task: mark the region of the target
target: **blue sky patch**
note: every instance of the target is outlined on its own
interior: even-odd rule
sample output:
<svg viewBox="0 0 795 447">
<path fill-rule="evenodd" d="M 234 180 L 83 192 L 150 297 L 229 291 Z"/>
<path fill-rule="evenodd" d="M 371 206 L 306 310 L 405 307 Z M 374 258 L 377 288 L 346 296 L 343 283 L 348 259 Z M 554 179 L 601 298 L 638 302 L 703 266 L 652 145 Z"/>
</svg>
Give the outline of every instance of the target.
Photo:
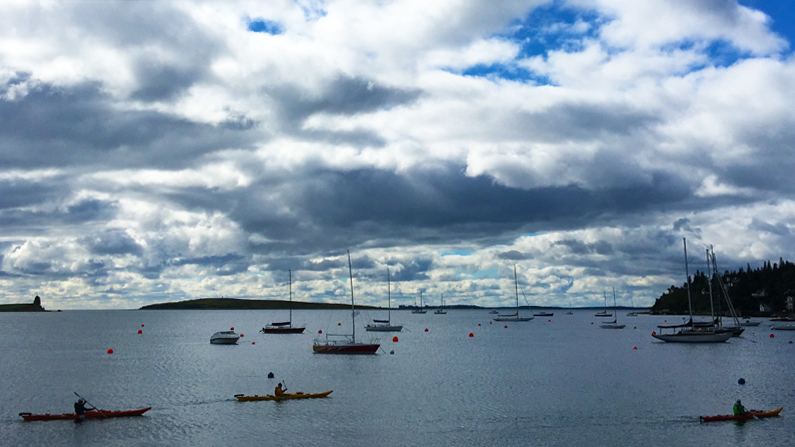
<svg viewBox="0 0 795 447">
<path fill-rule="evenodd" d="M 249 19 L 247 22 L 247 28 L 249 31 L 274 35 L 278 35 L 283 33 L 283 28 L 281 24 L 277 22 L 269 20 L 260 19 L 254 20 Z"/>
</svg>

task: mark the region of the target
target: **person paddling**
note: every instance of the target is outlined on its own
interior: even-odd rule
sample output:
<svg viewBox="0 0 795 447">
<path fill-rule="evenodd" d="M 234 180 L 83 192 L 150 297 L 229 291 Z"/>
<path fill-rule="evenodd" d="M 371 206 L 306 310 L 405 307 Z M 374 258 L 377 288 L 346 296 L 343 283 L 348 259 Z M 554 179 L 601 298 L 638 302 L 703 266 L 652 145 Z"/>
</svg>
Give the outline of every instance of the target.
<svg viewBox="0 0 795 447">
<path fill-rule="evenodd" d="M 278 384 L 274 391 L 274 396 L 280 398 L 285 394 L 286 388 L 282 388 L 282 383 L 278 383 Z"/>
<path fill-rule="evenodd" d="M 79 416 L 87 412 L 88 411 L 95 410 L 95 408 L 91 407 L 86 407 L 87 403 L 84 399 L 80 398 L 74 405 L 75 414 Z"/>
<path fill-rule="evenodd" d="M 735 415 L 744 415 L 749 414 L 749 411 L 744 407 L 739 399 L 735 402 L 733 409 L 734 416 Z"/>
</svg>

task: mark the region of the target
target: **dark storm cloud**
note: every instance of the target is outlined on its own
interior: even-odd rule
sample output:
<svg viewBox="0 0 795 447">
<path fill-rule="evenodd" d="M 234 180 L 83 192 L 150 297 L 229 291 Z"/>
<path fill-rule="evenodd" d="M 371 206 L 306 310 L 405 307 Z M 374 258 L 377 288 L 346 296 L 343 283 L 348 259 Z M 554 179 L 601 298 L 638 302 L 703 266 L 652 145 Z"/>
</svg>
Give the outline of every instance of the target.
<svg viewBox="0 0 795 447">
<path fill-rule="evenodd" d="M 7 168 L 83 167 L 98 166 L 113 168 L 177 168 L 196 163 L 196 158 L 220 149 L 247 147 L 263 135 L 253 131 L 242 131 L 192 122 L 157 112 L 117 110 L 98 84 L 88 83 L 66 88 L 58 88 L 43 84 L 32 84 L 27 95 L 12 101 L 0 99 L 0 162 Z"/>
<path fill-rule="evenodd" d="M 68 207 L 63 215 L 65 221 L 71 223 L 83 223 L 98 220 L 109 220 L 113 218 L 118 210 L 117 204 L 112 202 L 88 198 L 80 201 Z"/>
<path fill-rule="evenodd" d="M 138 87 L 132 94 L 133 99 L 144 101 L 163 101 L 172 99 L 197 82 L 209 76 L 210 68 L 215 56 L 224 51 L 224 44 L 206 28 L 202 27 L 189 15 L 166 2 L 79 2 L 70 9 L 72 23 L 94 36 L 119 48 L 124 48 L 137 55 L 133 68 Z"/>
<path fill-rule="evenodd" d="M 648 112 L 629 108 L 625 105 L 616 104 L 564 103 L 555 105 L 538 112 L 519 113 L 511 115 L 510 122 L 499 127 L 507 132 L 503 136 L 514 138 L 531 138 L 536 141 L 588 140 L 611 134 L 625 136 L 637 131 L 647 129 L 660 122 L 661 118 Z"/>
<path fill-rule="evenodd" d="M 787 225 L 783 223 L 779 223 L 774 225 L 763 221 L 757 218 L 753 218 L 751 223 L 749 229 L 761 232 L 765 232 L 773 234 L 780 236 L 790 236 L 792 233 L 791 229 Z"/>
<path fill-rule="evenodd" d="M 425 280 L 429 279 L 428 273 L 431 269 L 433 264 L 433 259 L 418 259 L 414 258 L 408 263 L 403 265 L 402 268 L 396 271 L 392 270 L 392 280 L 398 282 L 405 282 L 417 280 Z"/>
<path fill-rule="evenodd" d="M 516 250 L 511 250 L 506 252 L 500 253 L 496 257 L 500 259 L 511 260 L 524 260 L 528 259 L 528 256 Z"/>
<path fill-rule="evenodd" d="M 43 203 L 49 200 L 54 196 L 59 196 L 61 191 L 59 185 L 44 183 L 37 181 L 25 179 L 6 180 L 0 180 L 0 211 L 11 208 L 27 207 Z"/>
<path fill-rule="evenodd" d="M 611 244 L 605 241 L 601 241 L 593 243 L 586 243 L 578 240 L 569 239 L 556 242 L 555 245 L 560 245 L 568 247 L 572 253 L 579 254 L 593 254 L 608 255 L 613 254 L 613 248 Z"/>
<path fill-rule="evenodd" d="M 510 188 L 485 177 L 466 177 L 461 166 L 450 166 L 443 169 L 417 170 L 402 174 L 376 169 L 363 169 L 345 172 L 326 170 L 314 170 L 293 173 L 277 182 L 264 182 L 231 192 L 196 190 L 177 191 L 169 194 L 169 200 L 181 205 L 226 213 L 247 232 L 260 235 L 267 241 L 251 243 L 252 252 L 272 255 L 279 253 L 302 257 L 316 252 L 340 251 L 364 243 L 377 246 L 452 243 L 464 240 L 492 243 L 537 230 L 554 231 L 608 223 L 637 216 L 651 210 L 696 209 L 713 205 L 693 197 L 685 182 L 664 173 L 656 173 L 652 182 L 612 189 L 588 190 L 576 185 L 525 189 Z M 608 254 L 615 248 L 605 244 L 594 244 L 584 248 L 593 253 Z M 272 269 L 284 269 L 286 265 L 273 264 Z"/>
<path fill-rule="evenodd" d="M 86 237 L 80 241 L 83 245 L 87 246 L 90 252 L 94 254 L 107 255 L 119 255 L 130 254 L 140 256 L 143 252 L 143 247 L 139 244 L 123 230 L 107 230 L 99 234 Z"/>
<path fill-rule="evenodd" d="M 214 269 L 213 274 L 220 276 L 227 276 L 232 275 L 246 271 L 251 263 L 251 259 L 237 254 L 232 253 L 220 256 L 207 256 L 191 258 L 179 258 L 171 260 L 167 262 L 168 266 L 175 266 L 194 265 L 202 267 L 209 267 Z"/>
<path fill-rule="evenodd" d="M 421 96 L 421 91 L 403 89 L 385 86 L 360 78 L 342 75 L 330 81 L 318 95 L 303 91 L 291 85 L 265 89 L 264 93 L 275 100 L 282 123 L 286 130 L 306 140 L 322 141 L 334 144 L 348 144 L 357 147 L 380 147 L 385 145 L 384 139 L 370 130 L 334 131 L 303 129 L 302 125 L 306 119 L 315 114 L 322 113 L 334 115 L 354 115 L 388 109 L 413 102 Z"/>
<path fill-rule="evenodd" d="M 0 223 L 7 235 L 15 233 L 17 229 L 33 233 L 46 232 L 54 227 L 79 224 L 96 221 L 112 220 L 118 211 L 118 207 L 115 202 L 98 200 L 89 198 L 79 201 L 64 208 L 51 211 L 40 211 L 29 209 L 16 209 L 0 210 Z"/>
</svg>

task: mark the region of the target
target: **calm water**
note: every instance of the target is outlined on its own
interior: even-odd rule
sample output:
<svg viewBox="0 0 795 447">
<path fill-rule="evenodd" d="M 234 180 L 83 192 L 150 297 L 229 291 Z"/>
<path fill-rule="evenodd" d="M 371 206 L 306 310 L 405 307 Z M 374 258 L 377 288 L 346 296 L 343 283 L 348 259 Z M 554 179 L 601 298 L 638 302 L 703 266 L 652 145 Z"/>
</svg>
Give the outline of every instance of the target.
<svg viewBox="0 0 795 447">
<path fill-rule="evenodd" d="M 406 324 L 403 333 L 381 333 L 383 351 L 375 356 L 328 356 L 312 354 L 311 344 L 318 331 L 344 332 L 350 328 L 350 311 L 295 311 L 294 322 L 307 325 L 307 334 L 282 336 L 257 333 L 267 322 L 285 320 L 286 311 L 75 311 L 39 314 L 0 314 L 2 358 L 0 365 L 0 444 L 11 446 L 167 445 L 222 446 L 529 446 L 644 446 L 659 445 L 782 446 L 795 444 L 795 345 L 787 343 L 795 333 L 777 332 L 772 340 L 768 324 L 748 329 L 742 338 L 722 344 L 700 346 L 663 344 L 649 335 L 665 317 L 618 317 L 628 327 L 623 330 L 603 330 L 591 311 L 577 311 L 574 316 L 537 317 L 528 323 L 491 323 L 486 311 L 451 311 L 446 315 L 416 315 L 406 311 L 392 311 L 393 321 Z M 89 421 L 80 425 L 63 421 L 25 423 L 17 413 L 71 412 L 75 390 L 103 409 L 153 408 L 144 417 Z M 785 406 L 780 418 L 757 421 L 699 424 L 698 416 L 729 412 L 738 397 L 750 408 L 769 409 Z M 317 392 L 334 389 L 329 399 L 283 402 L 236 402 L 234 393 L 269 394 L 281 378 L 291 391 Z M 232 327 L 244 336 L 238 346 L 209 345 L 210 334 Z M 369 318 L 382 318 L 381 312 L 361 312 L 356 335 L 369 336 L 362 328 Z"/>
</svg>

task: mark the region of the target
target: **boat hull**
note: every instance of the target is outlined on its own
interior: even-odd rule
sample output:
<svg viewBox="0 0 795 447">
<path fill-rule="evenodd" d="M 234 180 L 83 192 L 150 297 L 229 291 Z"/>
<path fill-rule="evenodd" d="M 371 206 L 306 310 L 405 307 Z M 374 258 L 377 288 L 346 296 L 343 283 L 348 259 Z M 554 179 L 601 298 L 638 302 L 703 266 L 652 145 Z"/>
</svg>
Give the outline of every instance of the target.
<svg viewBox="0 0 795 447">
<path fill-rule="evenodd" d="M 380 344 L 362 344 L 358 343 L 356 344 L 317 344 L 313 345 L 313 352 L 319 354 L 339 354 L 358 355 L 375 354 L 380 346 Z"/>
<path fill-rule="evenodd" d="M 366 331 L 385 332 L 398 332 L 402 331 L 403 325 L 368 325 L 364 327 Z"/>
<path fill-rule="evenodd" d="M 795 324 L 773 324 L 775 325 L 771 325 L 771 329 L 776 330 L 795 330 Z"/>
<path fill-rule="evenodd" d="M 261 396 L 257 395 L 251 396 L 246 396 L 241 394 L 235 395 L 235 396 L 239 402 L 260 401 L 275 401 L 301 399 L 324 398 L 333 392 L 332 390 L 321 393 L 287 393 L 280 397 L 269 395 Z"/>
<path fill-rule="evenodd" d="M 624 329 L 626 325 L 620 324 L 603 324 L 599 326 L 604 329 Z"/>
<path fill-rule="evenodd" d="M 529 317 L 507 316 L 498 316 L 493 319 L 494 321 L 507 322 L 513 321 L 514 322 L 523 322 L 530 321 L 534 319 L 534 317 Z"/>
<path fill-rule="evenodd" d="M 549 317 L 554 316 L 554 313 L 546 312 L 541 312 L 537 313 L 534 313 L 534 316 L 541 317 Z"/>
<path fill-rule="evenodd" d="M 695 334 L 691 333 L 677 334 L 651 334 L 655 338 L 666 342 L 679 343 L 718 343 L 727 341 L 733 335 L 727 331 L 726 333 L 715 333 Z"/>
<path fill-rule="evenodd" d="M 86 419 L 99 419 L 125 417 L 141 416 L 147 411 L 151 409 L 151 406 L 143 409 L 119 411 L 109 411 L 105 410 L 99 411 L 94 410 L 78 415 L 74 413 L 52 414 L 42 414 L 20 413 L 18 414 L 26 421 L 40 421 L 63 420 L 74 420 L 79 418 Z"/>
<path fill-rule="evenodd" d="M 272 328 L 266 327 L 262 328 L 261 332 L 267 334 L 300 334 L 304 332 L 306 328 L 304 327 L 289 327 L 291 328 L 274 327 Z"/>
<path fill-rule="evenodd" d="M 237 338 L 212 338 L 210 341 L 211 344 L 229 345 L 233 345 L 238 343 L 239 339 L 239 337 Z"/>
<path fill-rule="evenodd" d="M 779 408 L 774 410 L 766 411 L 752 411 L 748 414 L 742 415 L 734 415 L 734 414 L 710 416 L 701 416 L 700 419 L 703 422 L 710 422 L 732 420 L 742 420 L 753 419 L 755 416 L 759 418 L 777 417 L 782 410 L 783 406 Z"/>
</svg>

